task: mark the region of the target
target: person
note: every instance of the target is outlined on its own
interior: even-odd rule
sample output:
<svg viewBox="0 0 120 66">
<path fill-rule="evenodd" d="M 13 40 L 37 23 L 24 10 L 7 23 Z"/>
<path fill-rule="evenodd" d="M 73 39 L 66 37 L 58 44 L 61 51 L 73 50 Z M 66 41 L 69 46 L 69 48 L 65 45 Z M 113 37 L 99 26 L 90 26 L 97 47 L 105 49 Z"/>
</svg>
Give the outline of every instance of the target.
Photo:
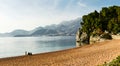
<svg viewBox="0 0 120 66">
<path fill-rule="evenodd" d="M 25 51 L 25 55 L 27 55 L 27 51 Z"/>
<path fill-rule="evenodd" d="M 28 55 L 32 55 L 32 52 L 28 52 Z"/>
</svg>

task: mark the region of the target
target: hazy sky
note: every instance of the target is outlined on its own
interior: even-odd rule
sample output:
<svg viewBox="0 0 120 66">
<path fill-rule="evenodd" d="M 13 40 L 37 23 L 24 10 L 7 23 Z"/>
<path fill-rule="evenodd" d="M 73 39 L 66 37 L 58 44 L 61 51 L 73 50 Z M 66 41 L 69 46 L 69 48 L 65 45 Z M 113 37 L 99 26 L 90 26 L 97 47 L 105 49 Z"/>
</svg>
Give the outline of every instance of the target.
<svg viewBox="0 0 120 66">
<path fill-rule="evenodd" d="M 62 21 L 68 20 L 75 19 L 82 16 L 83 15 L 95 10 L 99 10 L 98 11 L 102 8 L 100 7 L 115 5 L 120 5 L 120 0 L 0 0 L 0 33 L 7 32 L 9 32 L 16 29 L 20 29 L 31 30 L 36 27 L 41 26 L 43 26 L 53 24 L 57 24 L 61 22 Z"/>
</svg>

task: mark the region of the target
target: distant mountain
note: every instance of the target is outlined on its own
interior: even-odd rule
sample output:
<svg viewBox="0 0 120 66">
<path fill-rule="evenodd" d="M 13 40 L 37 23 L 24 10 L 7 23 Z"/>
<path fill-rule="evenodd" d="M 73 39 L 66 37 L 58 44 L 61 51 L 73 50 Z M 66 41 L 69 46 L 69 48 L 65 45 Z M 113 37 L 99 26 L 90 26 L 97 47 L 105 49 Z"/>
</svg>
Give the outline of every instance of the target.
<svg viewBox="0 0 120 66">
<path fill-rule="evenodd" d="M 77 19 L 69 21 L 64 21 L 57 25 L 51 25 L 38 29 L 37 27 L 37 30 L 30 35 L 34 36 L 47 35 L 53 36 L 60 35 L 75 35 L 77 31 L 79 28 L 81 20 L 80 18 Z"/>
<path fill-rule="evenodd" d="M 43 27 L 39 27 L 34 29 L 30 31 L 22 30 L 15 30 L 9 33 L 0 34 L 1 37 L 11 36 L 12 37 L 19 37 L 34 36 L 40 36 L 45 35 L 50 36 L 54 36 L 65 35 L 63 36 L 70 35 L 75 35 L 80 26 L 81 18 L 79 18 L 74 20 L 68 21 L 64 21 L 57 25 L 53 24 L 54 25 L 50 25 Z"/>
<path fill-rule="evenodd" d="M 0 33 L 0 37 L 8 37 L 13 36 L 9 34 L 11 33 Z"/>
<path fill-rule="evenodd" d="M 15 30 L 9 33 L 2 33 L 1 32 L 0 37 L 10 37 L 18 35 L 28 35 L 29 33 L 29 31 L 23 30 L 19 29 L 21 30 Z"/>
<path fill-rule="evenodd" d="M 14 31 L 10 33 L 10 34 L 14 36 L 17 35 L 28 35 L 29 33 L 29 31 L 23 30 L 14 30 Z"/>
<path fill-rule="evenodd" d="M 54 35 L 59 33 L 55 30 L 51 29 L 47 29 L 43 28 L 43 29 L 38 30 L 31 34 L 32 36 L 36 36 L 47 35 Z"/>
</svg>

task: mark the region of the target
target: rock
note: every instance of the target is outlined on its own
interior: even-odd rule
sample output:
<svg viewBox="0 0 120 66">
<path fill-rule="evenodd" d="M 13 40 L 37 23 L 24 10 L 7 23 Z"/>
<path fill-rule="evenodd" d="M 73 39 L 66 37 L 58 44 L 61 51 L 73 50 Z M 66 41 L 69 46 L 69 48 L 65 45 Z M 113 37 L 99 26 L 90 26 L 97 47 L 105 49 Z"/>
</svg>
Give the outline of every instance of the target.
<svg viewBox="0 0 120 66">
<path fill-rule="evenodd" d="M 104 32 L 103 34 L 99 35 L 96 34 L 95 36 L 90 36 L 90 44 L 96 43 L 97 42 L 101 42 L 107 40 L 111 40 L 112 38 L 112 36 L 108 33 Z M 88 44 L 87 38 L 87 34 L 83 32 L 79 29 L 76 34 L 76 47 L 78 47 L 82 46 L 86 44 Z"/>
<path fill-rule="evenodd" d="M 76 34 L 76 47 L 83 46 L 83 45 L 88 43 L 87 40 L 87 34 L 82 32 L 79 30 L 78 30 Z"/>
<path fill-rule="evenodd" d="M 77 31 L 76 36 L 76 47 L 79 47 L 80 45 L 80 35 L 79 31 Z"/>
</svg>

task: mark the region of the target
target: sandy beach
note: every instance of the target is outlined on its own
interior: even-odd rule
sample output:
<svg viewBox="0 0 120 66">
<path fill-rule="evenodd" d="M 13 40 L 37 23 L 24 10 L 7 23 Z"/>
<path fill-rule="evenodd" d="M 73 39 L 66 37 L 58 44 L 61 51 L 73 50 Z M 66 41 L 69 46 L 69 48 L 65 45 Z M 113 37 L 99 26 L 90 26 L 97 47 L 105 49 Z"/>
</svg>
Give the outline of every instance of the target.
<svg viewBox="0 0 120 66">
<path fill-rule="evenodd" d="M 33 56 L 21 56 L 17 57 L 3 58 L 0 59 L 0 66 L 96 66 L 100 64 L 103 64 L 104 62 L 108 62 L 115 58 L 119 55 L 120 55 L 120 40 L 118 39 L 115 40 L 107 41 L 93 44 L 89 45 L 88 45 L 81 47 L 70 49 L 59 51 L 46 53 L 31 55 Z"/>
</svg>

